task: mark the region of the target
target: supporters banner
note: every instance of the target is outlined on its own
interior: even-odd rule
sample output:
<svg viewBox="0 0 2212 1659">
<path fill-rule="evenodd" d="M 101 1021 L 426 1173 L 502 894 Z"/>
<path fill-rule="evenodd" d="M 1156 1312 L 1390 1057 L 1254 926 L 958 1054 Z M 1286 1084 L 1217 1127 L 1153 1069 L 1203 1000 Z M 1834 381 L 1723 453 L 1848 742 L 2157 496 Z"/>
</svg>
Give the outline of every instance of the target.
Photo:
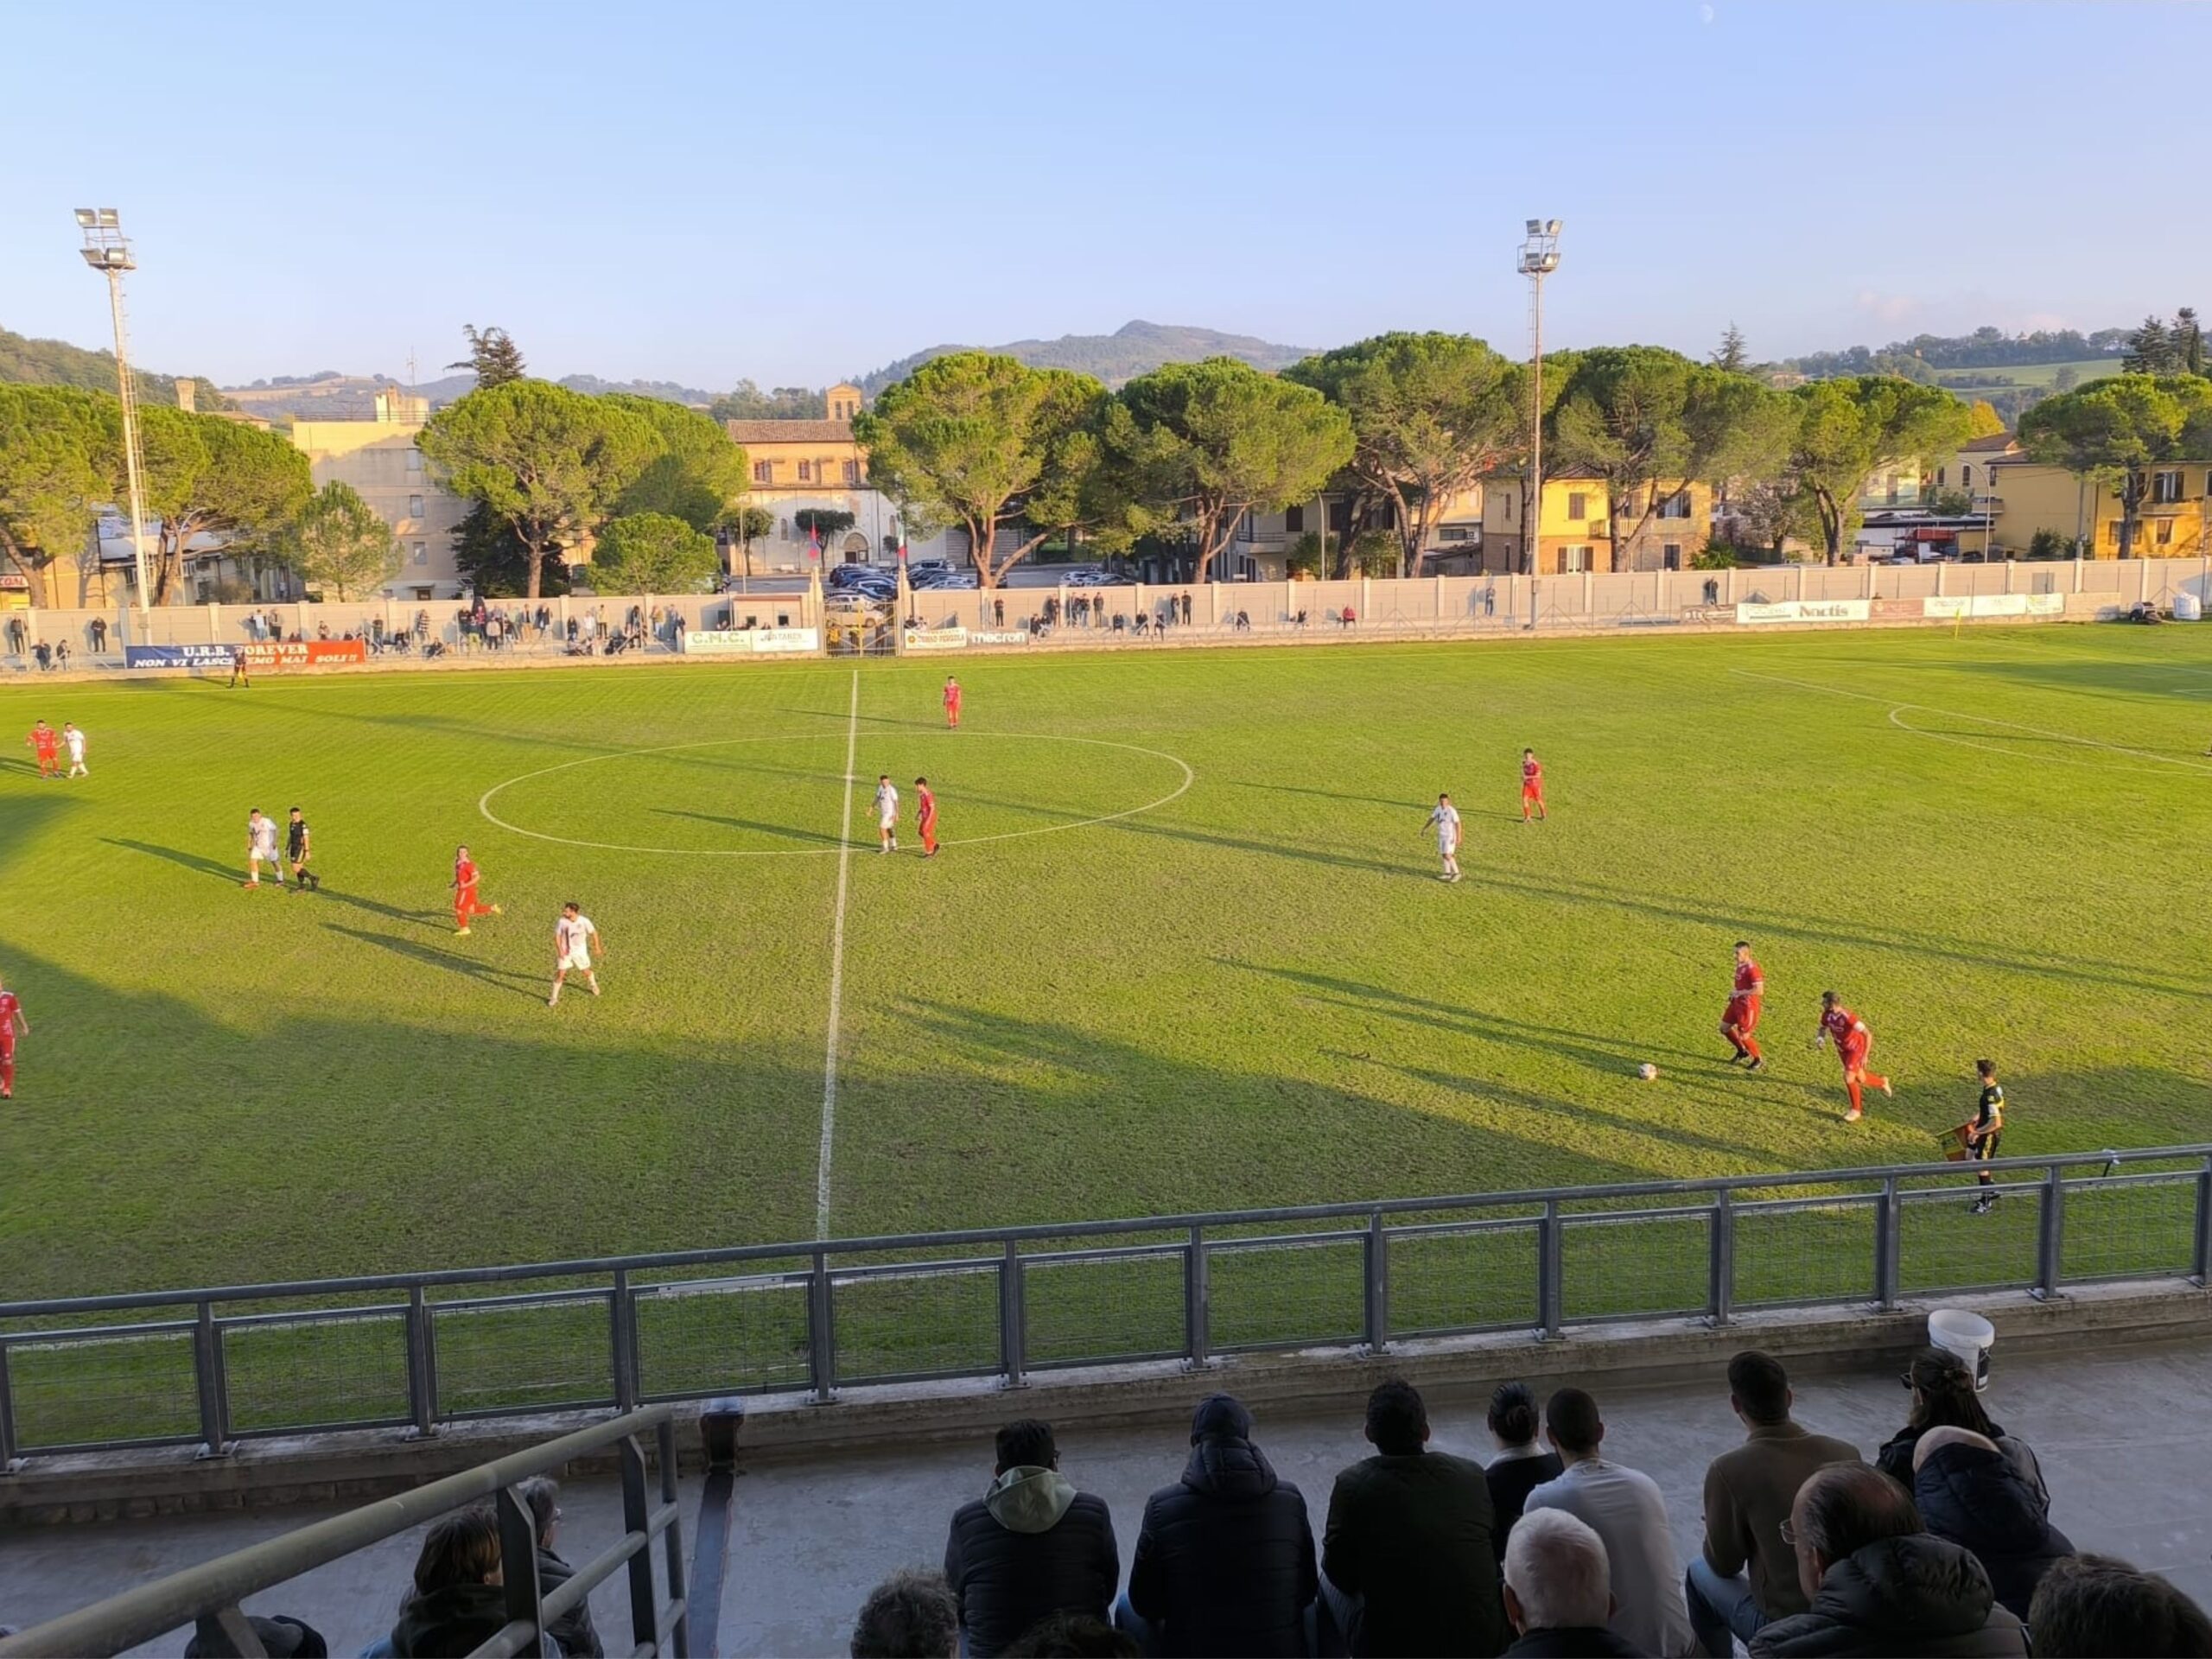
<svg viewBox="0 0 2212 1659">
<path fill-rule="evenodd" d="M 906 630 L 903 637 L 906 648 L 911 650 L 963 649 L 969 644 L 969 636 L 966 629 L 957 626 L 934 630 Z"/>
<path fill-rule="evenodd" d="M 821 649 L 820 632 L 813 627 L 723 630 L 692 629 L 683 634 L 684 654 L 785 654 L 815 652 Z"/>
<path fill-rule="evenodd" d="M 1825 601 L 1795 601 L 1764 603 L 1738 603 L 1735 608 L 1735 620 L 1741 625 L 1785 623 L 1864 622 L 1872 619 L 1872 601 L 1864 599 Z"/>
<path fill-rule="evenodd" d="M 283 671 L 332 664 L 365 662 L 368 653 L 365 640 L 317 640 L 249 643 L 233 649 L 242 654 L 249 670 Z"/>
<path fill-rule="evenodd" d="M 194 644 L 190 645 L 133 645 L 125 646 L 125 662 L 128 668 L 228 668 L 232 661 L 234 647 L 222 645 Z"/>
</svg>

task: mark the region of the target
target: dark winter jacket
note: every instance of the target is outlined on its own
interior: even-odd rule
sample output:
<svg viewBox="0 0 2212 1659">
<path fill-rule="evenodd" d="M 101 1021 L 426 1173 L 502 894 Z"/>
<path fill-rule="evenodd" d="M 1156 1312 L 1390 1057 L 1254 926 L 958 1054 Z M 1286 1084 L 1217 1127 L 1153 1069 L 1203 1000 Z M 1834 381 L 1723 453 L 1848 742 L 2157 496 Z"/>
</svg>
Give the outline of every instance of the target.
<svg viewBox="0 0 2212 1659">
<path fill-rule="evenodd" d="M 504 1588 L 486 1583 L 449 1586 L 414 1599 L 404 1608 L 390 1637 L 391 1650 L 397 1659 L 461 1659 L 496 1635 L 508 1620 Z"/>
<path fill-rule="evenodd" d="M 1913 1455 L 1923 1430 L 1906 1427 L 1879 1447 L 1875 1466 L 1910 1491 L 1914 1484 Z M 2007 1437 L 2000 1427 L 1993 1422 L 1987 1433 L 2028 1483 L 2041 1506 L 2047 1510 L 2049 1503 L 2048 1492 L 2035 1454 L 2024 1443 Z"/>
<path fill-rule="evenodd" d="M 2024 1619 L 2037 1586 L 2051 1564 L 2075 1552 L 2069 1540 L 2048 1522 L 2039 1497 L 2005 1455 L 1955 1442 L 1938 1447 L 1925 1459 L 1914 1479 L 1914 1497 L 1929 1531 L 1971 1552 L 1987 1572 L 1999 1603 Z"/>
<path fill-rule="evenodd" d="M 1974 1556 L 1956 1545 L 1924 1533 L 1879 1541 L 1830 1566 L 1808 1611 L 1765 1624 L 1750 1642 L 1752 1659 L 1853 1659 L 1859 1656 L 1925 1656 L 1931 1659 L 2014 1659 L 2030 1653 L 2021 1620 L 1996 1604 L 1988 1577 Z"/>
<path fill-rule="evenodd" d="M 1531 1630 L 1504 1649 L 1505 1659 L 1636 1659 L 1640 1650 L 1605 1626 Z"/>
<path fill-rule="evenodd" d="M 1406 1455 L 1376 1455 L 1341 1472 L 1334 1484 L 1325 1525 L 1322 1570 L 1340 1592 L 1365 1598 L 1348 1637 L 1351 1655 L 1493 1656 L 1509 1639 L 1492 1530 L 1492 1503 L 1482 1466 L 1454 1456 L 1427 1451 Z"/>
<path fill-rule="evenodd" d="M 1319 1589 L 1315 1551 L 1305 1500 L 1295 1484 L 1280 1481 L 1260 1449 L 1239 1435 L 1209 1435 L 1195 1442 L 1179 1484 L 1156 1491 L 1148 1501 L 1133 1560 L 1128 1594 L 1135 1611 L 1154 1627 L 1157 1652 L 1169 1659 L 1189 1656 L 1300 1656 L 1306 1651 L 1304 1618 Z"/>
<path fill-rule="evenodd" d="M 601 1659 L 604 1650 L 594 1627 L 588 1599 L 548 1625 L 546 1633 L 557 1643 L 568 1659 Z M 536 1553 L 541 1599 L 573 1577 L 575 1569 L 558 1555 L 541 1546 Z"/>
<path fill-rule="evenodd" d="M 998 1476 L 989 1494 L 964 1506 L 953 1516 L 946 1548 L 944 1572 L 957 1601 L 971 1659 L 989 1659 L 1052 1613 L 1066 1611 L 1108 1619 L 1119 1580 L 1119 1557 L 1108 1506 L 1100 1497 L 1079 1491 L 1054 1469 L 1018 1465 Z"/>
<path fill-rule="evenodd" d="M 1563 1474 L 1563 1461 L 1556 1452 L 1545 1451 L 1531 1455 L 1503 1452 L 1485 1467 L 1485 1476 L 1493 1510 L 1493 1546 L 1497 1560 L 1502 1564 L 1511 1529 L 1522 1514 L 1528 1495 L 1534 1488 Z"/>
</svg>

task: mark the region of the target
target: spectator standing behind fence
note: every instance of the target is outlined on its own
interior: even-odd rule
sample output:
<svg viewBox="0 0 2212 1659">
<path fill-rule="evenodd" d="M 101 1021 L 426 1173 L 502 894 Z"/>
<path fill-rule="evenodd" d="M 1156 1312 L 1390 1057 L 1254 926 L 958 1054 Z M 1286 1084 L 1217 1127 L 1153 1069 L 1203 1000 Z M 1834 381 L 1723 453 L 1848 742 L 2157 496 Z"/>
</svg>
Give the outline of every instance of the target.
<svg viewBox="0 0 2212 1659">
<path fill-rule="evenodd" d="M 557 1483 L 547 1477 L 535 1477 L 522 1482 L 517 1490 L 518 1499 L 530 1510 L 537 1548 L 536 1559 L 541 1598 L 575 1576 L 575 1569 L 557 1551 L 558 1529 L 563 1518 Z M 546 1626 L 546 1632 L 571 1659 L 601 1659 L 604 1650 L 593 1623 L 588 1598 Z"/>
<path fill-rule="evenodd" d="M 1321 1592 L 1353 1655 L 1496 1655 L 1507 1642 L 1491 1497 L 1483 1468 L 1472 1461 L 1426 1449 L 1431 1433 L 1422 1397 L 1409 1383 L 1392 1379 L 1376 1388 L 1367 1403 L 1364 1433 L 1376 1453 L 1340 1473 L 1334 1484 L 1325 1526 Z"/>
<path fill-rule="evenodd" d="M 944 1580 L 936 1573 L 902 1569 L 872 1591 L 859 1610 L 849 1649 L 853 1659 L 953 1659 L 960 1653 L 958 1615 L 955 1599 Z"/>
<path fill-rule="evenodd" d="M 2037 1659 L 2212 1659 L 2212 1621 L 2195 1602 L 2162 1579 L 2109 1556 L 2085 1553 L 2056 1562 L 2043 1579 L 2031 1602 L 2029 1624 Z"/>
<path fill-rule="evenodd" d="M 1686 1580 L 1686 1602 L 1692 1624 L 1707 1654 L 1727 1654 L 1732 1636 L 1748 1642 L 1765 1623 L 1806 1611 L 1808 1600 L 1798 1584 L 1795 1557 L 1780 1535 L 1797 1492 L 1810 1476 L 1829 1464 L 1863 1465 L 1862 1454 L 1850 1443 L 1808 1432 L 1791 1420 L 1792 1395 L 1783 1367 L 1769 1355 L 1749 1350 L 1734 1356 L 1727 1369 L 1730 1406 L 1748 1431 L 1745 1442 L 1714 1459 L 1706 1473 L 1703 1491 L 1705 1536 L 1701 1553 L 1691 1560 Z"/>
<path fill-rule="evenodd" d="M 479 1504 L 446 1516 L 431 1524 L 424 1535 L 409 1591 L 402 1601 L 400 1617 L 388 1636 L 365 1650 L 363 1659 L 436 1659 L 470 1653 L 496 1635 L 507 1623 L 499 1534 L 492 1509 Z"/>
<path fill-rule="evenodd" d="M 1929 1348 L 1915 1354 L 1902 1378 L 1912 1396 L 1906 1426 L 1880 1447 L 1875 1465 L 1909 1492 L 1914 1485 L 1913 1450 L 1921 1433 L 1940 1426 L 1964 1428 L 1993 1440 L 2028 1482 L 2047 1509 L 2048 1491 L 2034 1452 L 2024 1443 L 2012 1439 L 1987 1415 L 1974 1389 L 1973 1375 L 1963 1360 L 1947 1350 Z"/>
<path fill-rule="evenodd" d="M 1642 1653 L 1609 1628 L 1617 1601 L 1611 1592 L 1609 1565 L 1604 1543 L 1592 1529 L 1563 1510 L 1544 1510 L 1528 1516 L 1514 1529 L 1503 1567 L 1503 1597 L 1507 1618 L 1519 1636 L 1504 1651 L 1509 1659 L 1609 1659 Z"/>
<path fill-rule="evenodd" d="M 1808 1611 L 1764 1625 L 1749 1644 L 1753 1659 L 1856 1659 L 1859 1656 L 1913 1655 L 1943 1659 L 1955 1656 L 2023 1656 L 2030 1651 L 2023 1624 L 1996 1602 L 1987 1573 L 1969 1552 L 1926 1532 L 1912 1498 L 1899 1484 L 1873 1469 L 1843 1465 L 1822 1470 L 1808 1479 L 1793 1504 L 1789 1537 Z"/>
<path fill-rule="evenodd" d="M 1914 1497 L 1929 1532 L 1973 1552 L 1989 1575 L 1999 1604 L 2024 1620 L 2039 1580 L 2056 1561 L 2075 1553 L 2071 1540 L 2048 1522 L 2045 1502 L 1992 1440 L 1963 1429 L 1936 1427 L 1922 1434 L 1914 1450 Z"/>
<path fill-rule="evenodd" d="M 996 1434 L 995 1476 L 987 1496 L 963 1505 L 952 1518 L 944 1558 L 944 1577 L 954 1596 L 970 1659 L 990 1659 L 1040 1619 L 1064 1610 L 1103 1618 L 1111 1607 L 1121 1572 L 1109 1507 L 1096 1496 L 1079 1491 L 1058 1470 L 1058 1455 L 1052 1427 L 1040 1421 L 1023 1420 L 1007 1424 Z"/>
<path fill-rule="evenodd" d="M 1547 1437 L 1566 1466 L 1560 1476 L 1531 1491 L 1524 1511 L 1561 1509 L 1592 1528 L 1605 1544 L 1617 1609 L 1610 1627 L 1638 1652 L 1661 1659 L 1679 1659 L 1697 1650 L 1684 1601 L 1682 1570 L 1674 1544 L 1663 1499 L 1650 1477 L 1605 1459 L 1599 1452 L 1605 1429 L 1593 1398 L 1581 1389 L 1564 1389 L 1552 1395 L 1545 1408 Z"/>
<path fill-rule="evenodd" d="M 1216 1393 L 1200 1402 L 1193 1416 L 1189 1458 L 1179 1482 L 1151 1495 L 1134 1553 L 1128 1589 L 1116 1609 L 1116 1622 L 1135 1637 L 1149 1656 L 1300 1656 L 1309 1651 L 1309 1611 L 1318 1592 L 1318 1572 L 1307 1505 L 1296 1484 L 1281 1481 L 1251 1437 L 1251 1414 L 1234 1396 Z"/>
<path fill-rule="evenodd" d="M 1492 1505 L 1495 1549 L 1502 1563 L 1512 1528 L 1522 1515 L 1530 1490 L 1560 1475 L 1565 1468 L 1560 1458 L 1538 1443 L 1541 1427 L 1536 1401 L 1525 1382 L 1508 1382 L 1495 1390 L 1487 1411 L 1487 1426 L 1500 1451 L 1484 1471 Z"/>
</svg>

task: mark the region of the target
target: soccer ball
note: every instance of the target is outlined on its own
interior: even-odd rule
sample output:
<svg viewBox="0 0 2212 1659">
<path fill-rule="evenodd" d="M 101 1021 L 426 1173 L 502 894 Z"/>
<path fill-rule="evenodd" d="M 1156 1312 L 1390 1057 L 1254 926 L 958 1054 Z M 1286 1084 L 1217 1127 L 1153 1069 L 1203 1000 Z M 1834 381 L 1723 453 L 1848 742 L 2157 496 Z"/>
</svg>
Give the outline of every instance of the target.
<svg viewBox="0 0 2212 1659">
<path fill-rule="evenodd" d="M 1640 1078 L 1647 1081 L 1656 1079 L 1658 1075 L 1658 1070 L 1655 1065 L 1647 1062 L 1638 1065 L 1637 1073 Z"/>
</svg>

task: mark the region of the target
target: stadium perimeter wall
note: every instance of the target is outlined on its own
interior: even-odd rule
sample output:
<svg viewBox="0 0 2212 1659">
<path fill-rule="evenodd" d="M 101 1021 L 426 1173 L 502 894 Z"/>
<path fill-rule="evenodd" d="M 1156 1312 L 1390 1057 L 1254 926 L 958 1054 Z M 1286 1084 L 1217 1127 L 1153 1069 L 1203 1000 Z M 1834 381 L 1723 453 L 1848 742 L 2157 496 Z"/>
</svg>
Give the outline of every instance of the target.
<svg viewBox="0 0 2212 1659">
<path fill-rule="evenodd" d="M 957 658 L 1003 651 L 1157 649 L 1162 646 L 1613 635 L 1647 630 L 1708 631 L 1954 625 L 1958 621 L 2096 620 L 2119 617 L 2140 602 L 2168 611 L 2184 594 L 2212 611 L 2212 557 L 1954 564 L 1756 567 L 1726 570 L 1077 588 L 1035 586 L 986 590 L 924 590 L 907 596 L 899 626 L 877 640 L 904 653 Z M 0 632 L 0 673 L 30 671 L 29 646 L 67 641 L 73 671 L 122 669 L 124 642 L 224 651 L 256 643 L 249 618 L 276 615 L 286 636 L 312 641 L 412 629 L 422 616 L 446 650 L 434 666 L 507 666 L 563 660 L 568 621 L 590 612 L 619 627 L 634 607 L 649 619 L 658 608 L 664 626 L 642 650 L 592 662 L 664 659 L 676 652 L 672 616 L 683 617 L 688 655 L 710 661 L 856 652 L 862 617 L 810 592 L 677 596 L 626 595 L 543 599 L 550 624 L 543 637 L 465 652 L 455 606 L 405 601 L 162 607 L 143 620 L 126 610 L 28 609 L 5 613 L 24 625 L 24 653 Z M 424 666 L 419 650 L 370 658 L 379 667 Z M 1188 594 L 1191 622 L 1154 626 Z M 106 651 L 94 652 L 94 622 L 105 624 Z M 509 599 L 493 602 L 515 613 L 537 608 Z M 1075 601 L 1084 601 L 1085 622 L 1068 621 Z M 1058 623 L 1039 630 L 1049 603 Z"/>
</svg>

